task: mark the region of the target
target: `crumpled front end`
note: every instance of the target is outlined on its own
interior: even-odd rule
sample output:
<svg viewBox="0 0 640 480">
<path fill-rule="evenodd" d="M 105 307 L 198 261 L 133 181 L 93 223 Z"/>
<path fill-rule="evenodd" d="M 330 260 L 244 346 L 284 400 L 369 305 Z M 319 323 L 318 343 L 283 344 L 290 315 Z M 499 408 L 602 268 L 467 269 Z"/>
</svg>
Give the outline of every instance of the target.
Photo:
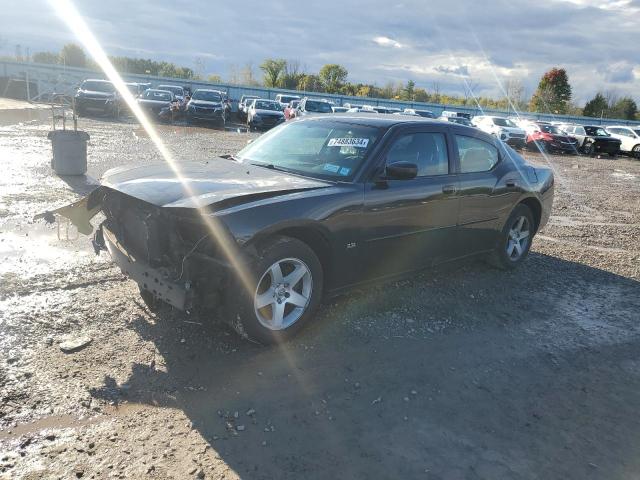
<svg viewBox="0 0 640 480">
<path fill-rule="evenodd" d="M 233 279 L 233 262 L 225 259 L 231 251 L 237 261 L 244 261 L 245 254 L 241 252 L 223 224 L 209 213 L 195 209 L 163 208 L 106 187 L 99 187 L 87 197 L 69 206 L 38 216 L 52 222 L 56 215 L 64 216 L 77 226 L 79 232 L 89 235 L 93 230 L 90 220 L 100 211 L 104 213 L 105 219 L 95 230 L 93 241 L 96 252 L 107 249 L 114 261 L 126 275 L 155 297 L 181 310 L 189 310 L 200 305 L 216 306 L 221 304 L 221 291 L 223 286 Z M 221 243 L 225 244 L 226 255 L 222 253 Z M 208 221 L 203 221 L 202 215 L 207 215 Z"/>
</svg>

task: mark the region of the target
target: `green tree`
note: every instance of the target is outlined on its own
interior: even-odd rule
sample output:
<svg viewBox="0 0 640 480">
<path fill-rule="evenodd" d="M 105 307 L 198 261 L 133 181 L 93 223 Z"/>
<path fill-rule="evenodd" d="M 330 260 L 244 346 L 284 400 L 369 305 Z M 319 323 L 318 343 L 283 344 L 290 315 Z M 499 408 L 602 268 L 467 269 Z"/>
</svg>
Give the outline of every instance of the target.
<svg viewBox="0 0 640 480">
<path fill-rule="evenodd" d="M 530 102 L 530 110 L 540 112 L 548 112 L 562 114 L 566 113 L 571 99 L 572 91 L 566 70 L 561 68 L 553 68 L 542 76 L 537 89 Z"/>
<path fill-rule="evenodd" d="M 319 77 L 319 76 L 311 74 L 303 74 L 300 78 L 297 86 L 297 90 L 313 92 L 323 92 L 323 85 Z"/>
<path fill-rule="evenodd" d="M 638 108 L 636 102 L 629 96 L 620 98 L 613 106 L 610 106 L 610 117 L 618 118 L 628 120 L 635 120 L 636 116 L 638 112 Z"/>
<path fill-rule="evenodd" d="M 408 80 L 403 90 L 403 99 L 413 101 L 415 97 L 415 82 L 411 80 Z"/>
<path fill-rule="evenodd" d="M 222 78 L 220 75 L 214 74 L 212 74 L 207 77 L 207 81 L 211 82 L 212 83 L 222 83 Z"/>
<path fill-rule="evenodd" d="M 282 59 L 267 59 L 260 65 L 260 69 L 264 72 L 264 85 L 267 87 L 278 87 L 280 78 L 284 72 L 287 65 L 286 60 Z"/>
<path fill-rule="evenodd" d="M 67 66 L 78 67 L 85 67 L 87 63 L 87 59 L 85 54 L 82 48 L 76 44 L 70 43 L 63 46 L 60 55 L 60 63 Z"/>
<path fill-rule="evenodd" d="M 607 100 L 604 95 L 600 92 L 598 92 L 593 99 L 589 100 L 585 105 L 583 112 L 583 116 L 594 117 L 608 116 L 609 105 Z"/>
<path fill-rule="evenodd" d="M 280 88 L 289 89 L 291 90 L 296 89 L 299 82 L 303 74 L 300 67 L 300 62 L 296 60 L 290 60 L 286 62 L 284 68 L 280 76 L 278 85 Z"/>
<path fill-rule="evenodd" d="M 53 52 L 43 51 L 45 52 L 37 52 L 33 54 L 32 58 L 33 62 L 37 63 L 50 64 L 55 64 L 59 63 L 60 57 L 59 55 Z"/>
<path fill-rule="evenodd" d="M 320 70 L 318 75 L 325 89 L 329 93 L 338 93 L 346 81 L 348 74 L 347 68 L 337 64 L 325 64 Z"/>
</svg>

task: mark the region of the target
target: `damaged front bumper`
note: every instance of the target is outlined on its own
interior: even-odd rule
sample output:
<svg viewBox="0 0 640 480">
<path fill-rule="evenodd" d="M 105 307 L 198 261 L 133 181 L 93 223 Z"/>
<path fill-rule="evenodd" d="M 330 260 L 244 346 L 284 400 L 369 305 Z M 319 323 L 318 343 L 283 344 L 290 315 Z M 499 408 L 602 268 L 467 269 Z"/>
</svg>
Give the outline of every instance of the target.
<svg viewBox="0 0 640 480">
<path fill-rule="evenodd" d="M 101 228 L 105 248 L 108 250 L 114 263 L 119 266 L 122 272 L 137 283 L 141 288 L 153 294 L 155 298 L 165 302 L 174 307 L 185 311 L 191 308 L 192 304 L 192 292 L 190 288 L 190 282 L 186 282 L 182 284 L 169 280 L 166 274 L 159 269 L 155 269 L 131 255 L 124 246 L 119 243 L 114 233 L 105 228 Z"/>
<path fill-rule="evenodd" d="M 209 224 L 215 223 L 215 233 L 207 226 L 201 217 L 209 214 L 192 209 L 171 209 L 153 205 L 108 188 L 99 187 L 88 196 L 70 205 L 36 216 L 52 223 L 58 215 L 67 218 L 85 235 L 90 235 L 95 229 L 90 220 L 102 211 L 106 218 L 95 230 L 92 243 L 97 254 L 106 249 L 117 266 L 143 290 L 152 294 L 155 298 L 183 311 L 216 309 L 223 304 L 226 286 L 236 278 L 235 269 L 240 262 L 245 266 L 251 257 L 246 250 L 239 247 L 224 225 L 216 220 L 209 219 Z M 223 241 L 226 249 L 219 248 Z M 229 255 L 233 255 L 233 261 L 229 260 Z"/>
</svg>

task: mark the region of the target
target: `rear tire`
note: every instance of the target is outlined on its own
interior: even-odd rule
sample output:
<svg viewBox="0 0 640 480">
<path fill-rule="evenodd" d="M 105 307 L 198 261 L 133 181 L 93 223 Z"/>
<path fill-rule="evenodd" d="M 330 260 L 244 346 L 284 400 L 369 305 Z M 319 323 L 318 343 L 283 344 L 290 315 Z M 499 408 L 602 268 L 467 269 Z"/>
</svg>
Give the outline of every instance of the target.
<svg viewBox="0 0 640 480">
<path fill-rule="evenodd" d="M 234 324 L 236 320 L 248 337 L 264 344 L 273 344 L 288 340 L 312 320 L 322 297 L 323 283 L 323 270 L 318 258 L 311 248 L 299 240 L 288 237 L 274 237 L 263 244 L 258 250 L 257 260 L 249 269 L 249 285 L 243 285 L 240 280 L 235 281 L 238 294 L 235 299 L 230 299 L 227 313 Z"/>
<path fill-rule="evenodd" d="M 633 158 L 638 159 L 640 159 L 640 145 L 635 145 L 637 146 L 634 146 L 631 153 Z"/>
<path fill-rule="evenodd" d="M 529 253 L 535 231 L 535 222 L 530 208 L 523 204 L 519 204 L 512 212 L 505 224 L 502 230 L 498 244 L 489 259 L 491 264 L 496 267 L 505 270 L 510 270 L 515 268 L 521 264 L 527 257 Z"/>
</svg>

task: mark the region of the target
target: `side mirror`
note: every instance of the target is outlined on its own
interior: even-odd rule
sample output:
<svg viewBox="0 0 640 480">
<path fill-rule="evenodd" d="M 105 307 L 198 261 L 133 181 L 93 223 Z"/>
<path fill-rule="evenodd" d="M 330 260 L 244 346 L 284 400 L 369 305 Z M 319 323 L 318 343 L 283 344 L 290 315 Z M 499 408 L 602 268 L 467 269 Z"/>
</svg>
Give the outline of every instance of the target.
<svg viewBox="0 0 640 480">
<path fill-rule="evenodd" d="M 391 180 L 407 180 L 415 178 L 417 175 L 417 171 L 418 169 L 416 164 L 408 162 L 398 162 L 386 166 L 385 173 L 386 179 Z"/>
</svg>

